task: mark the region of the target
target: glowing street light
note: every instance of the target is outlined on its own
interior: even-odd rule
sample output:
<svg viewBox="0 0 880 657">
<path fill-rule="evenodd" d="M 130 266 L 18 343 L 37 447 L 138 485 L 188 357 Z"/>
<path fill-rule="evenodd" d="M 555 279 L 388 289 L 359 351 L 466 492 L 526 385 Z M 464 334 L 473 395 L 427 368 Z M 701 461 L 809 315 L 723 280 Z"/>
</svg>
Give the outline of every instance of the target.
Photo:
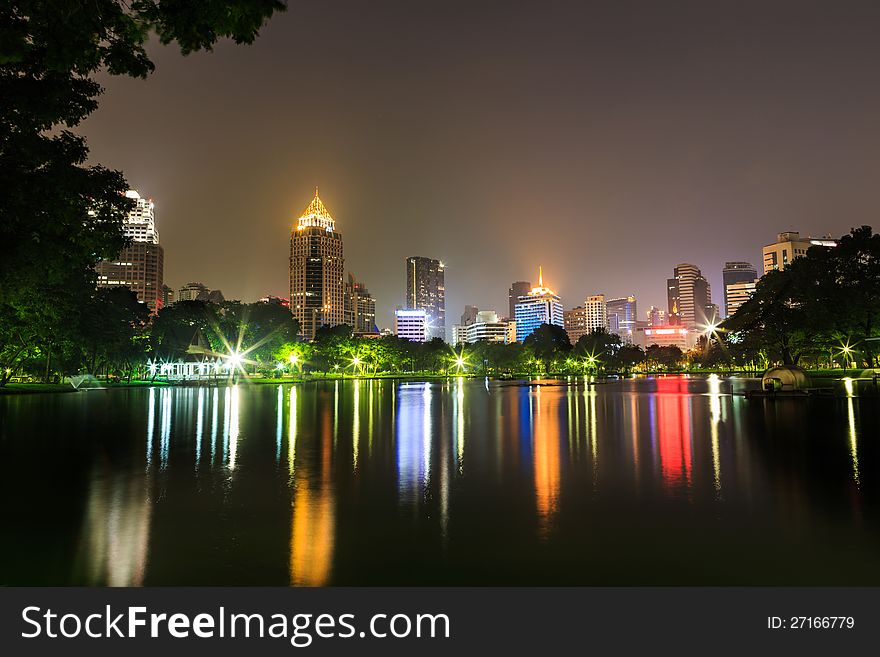
<svg viewBox="0 0 880 657">
<path fill-rule="evenodd" d="M 289 356 L 289 360 L 291 364 L 295 366 L 299 361 L 299 355 L 294 353 Z"/>
</svg>

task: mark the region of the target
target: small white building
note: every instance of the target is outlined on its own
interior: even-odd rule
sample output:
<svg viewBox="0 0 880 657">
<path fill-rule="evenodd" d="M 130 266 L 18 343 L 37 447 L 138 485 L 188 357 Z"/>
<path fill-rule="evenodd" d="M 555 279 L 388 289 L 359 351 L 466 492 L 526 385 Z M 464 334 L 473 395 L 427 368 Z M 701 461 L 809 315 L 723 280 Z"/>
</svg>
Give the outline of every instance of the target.
<svg viewBox="0 0 880 657">
<path fill-rule="evenodd" d="M 395 333 L 398 337 L 415 342 L 423 342 L 427 341 L 428 333 L 428 320 L 427 311 L 423 309 L 397 309 L 395 312 Z"/>
</svg>

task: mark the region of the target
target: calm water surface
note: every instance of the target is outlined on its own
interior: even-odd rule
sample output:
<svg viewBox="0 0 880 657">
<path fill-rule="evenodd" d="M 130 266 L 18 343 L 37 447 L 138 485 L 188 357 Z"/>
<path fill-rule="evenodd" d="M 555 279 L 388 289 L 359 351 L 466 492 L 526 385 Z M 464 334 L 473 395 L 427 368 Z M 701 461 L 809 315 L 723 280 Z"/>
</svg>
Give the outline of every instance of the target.
<svg viewBox="0 0 880 657">
<path fill-rule="evenodd" d="M 0 529 L 0 584 L 180 585 L 185 584 L 317 585 L 466 584 L 880 584 L 880 411 L 878 399 L 748 400 L 732 394 L 753 381 L 667 377 L 587 385 L 536 385 L 478 380 L 322 382 L 280 386 L 247 385 L 225 388 L 154 388 L 0 397 Z"/>
</svg>

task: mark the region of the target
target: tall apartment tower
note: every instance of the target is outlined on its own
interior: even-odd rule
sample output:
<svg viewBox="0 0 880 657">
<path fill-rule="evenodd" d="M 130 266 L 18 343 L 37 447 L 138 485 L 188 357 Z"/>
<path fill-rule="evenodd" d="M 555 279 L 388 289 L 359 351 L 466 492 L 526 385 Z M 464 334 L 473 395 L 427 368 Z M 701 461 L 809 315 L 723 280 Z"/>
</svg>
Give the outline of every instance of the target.
<svg viewBox="0 0 880 657">
<path fill-rule="evenodd" d="M 406 309 L 418 309 L 426 311 L 427 333 L 427 340 L 435 338 L 446 339 L 445 314 L 445 285 L 444 266 L 441 261 L 421 256 L 413 256 L 406 259 L 406 273 L 407 277 L 406 296 Z"/>
<path fill-rule="evenodd" d="M 123 223 L 124 233 L 132 242 L 123 249 L 115 260 L 102 261 L 96 265 L 97 287 L 102 288 L 125 286 L 135 292 L 139 301 L 146 304 L 152 313 L 156 313 L 163 306 L 164 296 L 163 287 L 164 252 L 159 242 L 158 232 L 155 225 L 154 206 L 152 199 L 143 199 L 136 190 L 129 190 L 125 196 L 135 202 L 135 207 L 128 214 Z"/>
<path fill-rule="evenodd" d="M 515 319 L 515 307 L 518 301 L 519 297 L 527 295 L 532 287 L 530 281 L 515 281 L 508 290 L 509 308 L 509 312 L 508 319 L 512 320 Z"/>
<path fill-rule="evenodd" d="M 608 331 L 608 323 L 606 299 L 604 294 L 590 295 L 585 300 L 584 307 L 586 318 L 586 327 L 588 332 L 599 330 Z"/>
<path fill-rule="evenodd" d="M 345 287 L 345 323 L 352 327 L 354 334 L 374 334 L 378 333 L 375 321 L 375 301 L 370 294 L 368 289 L 361 283 L 356 280 L 353 274 L 349 273 Z"/>
<path fill-rule="evenodd" d="M 736 310 L 731 308 L 730 299 L 729 286 L 739 283 L 751 283 L 754 290 L 754 281 L 758 278 L 756 269 L 751 263 L 745 262 L 726 262 L 722 271 L 723 293 L 723 297 L 725 317 L 731 317 Z M 743 303 L 739 299 L 737 307 Z"/>
<path fill-rule="evenodd" d="M 336 230 L 335 221 L 319 197 L 317 188 L 314 197 L 298 220 L 297 225 L 291 233 L 289 265 L 290 285 L 290 309 L 300 328 L 300 332 L 306 339 L 313 339 L 318 328 L 325 325 L 330 326 L 343 324 L 345 320 L 345 308 L 344 263 L 342 234 Z"/>
<path fill-rule="evenodd" d="M 673 324 L 673 319 L 677 318 L 677 323 L 691 330 L 703 328 L 713 318 L 714 313 L 711 302 L 711 292 L 709 283 L 702 275 L 700 269 L 693 264 L 683 263 L 674 268 L 674 277 L 667 280 L 669 320 Z"/>
</svg>

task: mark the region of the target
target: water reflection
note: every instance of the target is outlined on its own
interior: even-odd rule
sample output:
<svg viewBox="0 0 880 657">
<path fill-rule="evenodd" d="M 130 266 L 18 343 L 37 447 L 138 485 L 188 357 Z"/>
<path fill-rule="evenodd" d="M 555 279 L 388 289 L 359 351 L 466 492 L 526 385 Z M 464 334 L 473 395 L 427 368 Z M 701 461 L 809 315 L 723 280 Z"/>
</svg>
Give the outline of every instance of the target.
<svg viewBox="0 0 880 657">
<path fill-rule="evenodd" d="M 149 496 L 150 484 L 149 476 L 140 473 L 127 476 L 106 471 L 97 466 L 92 472 L 84 514 L 77 560 L 80 570 L 84 572 L 84 583 L 91 585 L 124 586 L 143 586 L 148 559 L 152 504 Z"/>
<path fill-rule="evenodd" d="M 721 401 L 720 380 L 717 375 L 713 374 L 709 376 L 707 381 L 709 390 L 708 394 L 710 403 L 710 425 L 712 454 L 714 481 L 714 486 L 717 493 L 721 492 L 720 450 L 719 445 L 719 428 L 718 426 L 721 421 Z"/>
<path fill-rule="evenodd" d="M 401 501 L 408 504 L 418 501 L 419 497 L 424 495 L 429 483 L 430 474 L 432 425 L 432 405 L 433 397 L 430 382 L 400 384 L 396 392 L 397 401 L 396 414 L 396 444 L 398 479 Z"/>
<path fill-rule="evenodd" d="M 542 534 L 547 532 L 551 524 L 552 518 L 557 509 L 559 494 L 561 471 L 559 408 L 559 396 L 549 392 L 542 392 L 542 386 L 534 386 L 534 396 L 533 432 L 534 438 L 534 472 L 536 503 L 539 516 L 539 526 Z"/>
<path fill-rule="evenodd" d="M 664 377 L 656 381 L 656 397 L 651 398 L 656 401 L 657 413 L 656 431 L 658 438 L 662 482 L 667 489 L 689 489 L 692 483 L 692 448 L 690 423 L 692 398 L 687 393 L 687 380 L 679 377 Z"/>
<path fill-rule="evenodd" d="M 343 381 L 205 388 L 168 388 L 63 396 L 75 411 L 60 417 L 56 434 L 67 452 L 39 454 L 58 482 L 33 501 L 19 492 L 47 474 L 9 468 L 3 484 L 6 496 L 31 511 L 4 519 L 12 530 L 19 517 L 39 518 L 70 535 L 62 583 L 130 585 L 178 583 L 191 572 L 207 573 L 199 583 L 256 583 L 247 575 L 262 565 L 272 572 L 258 583 L 309 585 L 406 582 L 405 573 L 432 573 L 460 583 L 480 583 L 483 572 L 534 572 L 532 582 L 595 583 L 586 562 L 598 560 L 622 578 L 651 575 L 639 565 L 623 566 L 621 526 L 628 541 L 647 546 L 675 544 L 682 560 L 663 552 L 675 573 L 697 572 L 691 582 L 718 582 L 706 574 L 731 571 L 730 539 L 755 551 L 769 544 L 817 556 L 802 545 L 842 531 L 856 514 L 862 524 L 849 542 L 865 545 L 864 527 L 880 528 L 870 482 L 879 469 L 871 443 L 862 439 L 878 430 L 875 408 L 852 393 L 840 400 L 750 400 L 731 395 L 728 379 L 671 377 L 603 383 L 577 377 L 565 382 L 502 382 L 456 378 L 441 382 Z M 6 463 L 34 463 L 27 446 L 3 434 L 0 450 Z M 702 560 L 698 545 L 727 560 L 726 570 Z"/>
<path fill-rule="evenodd" d="M 331 575 L 335 541 L 335 503 L 331 478 L 332 452 L 333 445 L 332 422 L 329 406 L 324 406 L 320 413 L 317 449 L 301 450 L 298 457 L 295 450 L 296 398 L 296 386 L 292 386 L 291 398 L 291 446 L 289 466 L 289 477 L 293 487 L 292 514 L 290 528 L 290 550 L 289 564 L 290 584 L 297 586 L 321 586 L 327 584 Z"/>
</svg>

